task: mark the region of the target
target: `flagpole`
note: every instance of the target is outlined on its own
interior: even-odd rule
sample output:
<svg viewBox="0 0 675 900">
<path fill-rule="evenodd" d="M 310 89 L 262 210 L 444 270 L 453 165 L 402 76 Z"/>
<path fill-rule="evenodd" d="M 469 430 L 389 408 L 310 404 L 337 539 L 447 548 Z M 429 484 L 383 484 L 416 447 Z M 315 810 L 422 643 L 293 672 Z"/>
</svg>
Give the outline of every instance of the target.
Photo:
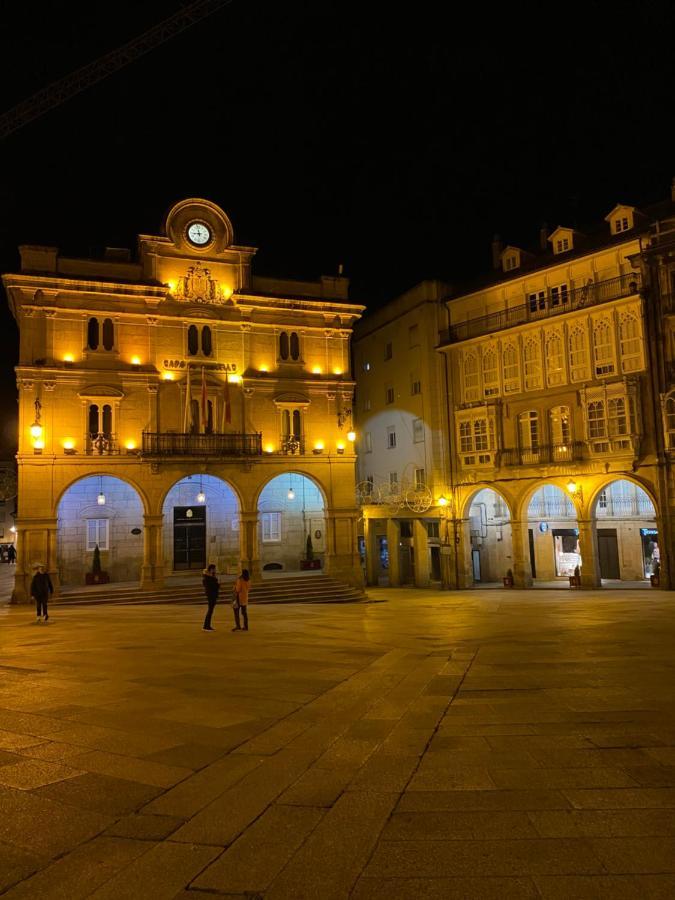
<svg viewBox="0 0 675 900">
<path fill-rule="evenodd" d="M 187 369 L 186 387 L 183 432 L 188 434 L 189 428 L 191 396 L 190 369 L 189 363 Z"/>
</svg>

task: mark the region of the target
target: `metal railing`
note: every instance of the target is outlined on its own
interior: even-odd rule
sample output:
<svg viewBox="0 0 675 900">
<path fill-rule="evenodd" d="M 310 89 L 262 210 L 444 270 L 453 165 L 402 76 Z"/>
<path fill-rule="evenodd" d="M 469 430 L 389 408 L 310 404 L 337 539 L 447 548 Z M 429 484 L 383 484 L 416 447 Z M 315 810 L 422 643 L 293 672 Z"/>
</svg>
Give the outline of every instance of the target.
<svg viewBox="0 0 675 900">
<path fill-rule="evenodd" d="M 303 455 L 305 452 L 305 442 L 304 437 L 290 434 L 292 435 L 282 435 L 280 438 L 280 453 L 287 455 Z"/>
<path fill-rule="evenodd" d="M 158 433 L 144 432 L 142 439 L 142 454 L 146 456 L 202 456 L 247 457 L 262 455 L 262 433 L 242 434 L 238 433 L 228 434 Z"/>
<path fill-rule="evenodd" d="M 623 518 L 630 517 L 636 518 L 638 517 L 651 519 L 655 518 L 656 513 L 653 505 L 647 496 L 643 496 L 618 498 L 613 498 L 610 494 L 605 497 L 601 496 L 596 506 L 596 513 L 597 517 Z"/>
<path fill-rule="evenodd" d="M 580 440 L 559 445 L 541 445 L 537 448 L 507 448 L 501 451 L 501 465 L 533 465 L 545 463 L 568 462 L 581 459 L 584 455 L 585 443 Z"/>
<path fill-rule="evenodd" d="M 461 323 L 456 324 L 439 332 L 439 343 L 444 344 L 460 342 L 483 335 L 570 312 L 576 310 L 633 295 L 640 290 L 640 277 L 638 273 L 630 273 L 600 282 L 590 282 L 581 287 L 569 290 L 564 294 L 553 295 L 550 289 L 544 298 L 539 299 L 539 292 L 531 292 L 538 296 L 530 302 L 525 295 L 522 304 Z"/>
<path fill-rule="evenodd" d="M 119 453 L 119 447 L 116 434 L 103 432 L 99 433 L 93 433 L 89 432 L 85 435 L 84 442 L 85 452 L 89 455 L 109 455 Z"/>
</svg>

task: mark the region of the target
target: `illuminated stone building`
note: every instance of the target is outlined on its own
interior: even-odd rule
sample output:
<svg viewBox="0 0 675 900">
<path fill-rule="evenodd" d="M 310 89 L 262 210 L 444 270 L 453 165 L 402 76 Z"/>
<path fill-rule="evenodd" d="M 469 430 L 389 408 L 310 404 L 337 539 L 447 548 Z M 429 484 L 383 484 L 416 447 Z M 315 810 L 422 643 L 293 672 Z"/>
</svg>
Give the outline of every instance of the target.
<svg viewBox="0 0 675 900">
<path fill-rule="evenodd" d="M 675 208 L 671 202 L 645 210 L 621 204 L 609 211 L 598 230 L 580 231 L 564 226 L 542 231 L 536 251 L 493 243 L 494 273 L 472 288 L 455 294 L 447 301 L 449 328 L 441 334 L 440 347 L 449 364 L 448 392 L 453 410 L 453 468 L 449 474 L 455 572 L 451 583 L 461 587 L 477 582 L 500 582 L 511 573 L 516 586 L 567 581 L 578 569 L 582 586 L 597 587 L 603 582 L 644 581 L 656 572 L 668 587 L 671 549 L 669 491 L 665 457 L 658 444 L 664 416 L 649 322 L 660 318 L 660 295 L 645 292 L 643 253 Z"/>
<path fill-rule="evenodd" d="M 434 351 L 439 331 L 446 324 L 446 312 L 442 302 L 448 287 L 437 281 L 424 282 L 357 324 L 354 337 L 354 363 L 357 382 L 356 419 L 358 436 L 359 476 L 358 494 L 363 514 L 363 535 L 362 552 L 365 557 L 367 582 L 374 585 L 385 581 L 393 586 L 411 584 L 422 586 L 441 583 L 445 552 L 440 528 L 442 515 L 435 499 L 447 489 L 448 453 L 448 411 L 443 385 L 445 381 L 445 359 Z"/>
<path fill-rule="evenodd" d="M 68 259 L 51 247 L 21 246 L 21 273 L 3 276 L 10 306 L 20 328 L 18 494 L 16 599 L 24 599 L 33 563 L 44 562 L 56 586 L 83 584 L 98 545 L 103 571 L 115 582 L 138 581 L 143 589 L 159 588 L 171 574 L 198 571 L 209 561 L 228 574 L 247 566 L 256 580 L 266 570 L 290 572 L 305 568 L 309 535 L 314 564 L 336 578 L 357 585 L 362 582 L 357 550 L 350 352 L 351 330 L 364 308 L 347 301 L 348 280 L 336 275 L 313 282 L 287 281 L 258 277 L 251 272 L 255 248 L 235 245 L 228 215 L 210 201 L 190 198 L 175 205 L 167 215 L 162 235 L 139 235 L 136 261 L 124 250 L 109 248 L 102 259 Z"/>
</svg>

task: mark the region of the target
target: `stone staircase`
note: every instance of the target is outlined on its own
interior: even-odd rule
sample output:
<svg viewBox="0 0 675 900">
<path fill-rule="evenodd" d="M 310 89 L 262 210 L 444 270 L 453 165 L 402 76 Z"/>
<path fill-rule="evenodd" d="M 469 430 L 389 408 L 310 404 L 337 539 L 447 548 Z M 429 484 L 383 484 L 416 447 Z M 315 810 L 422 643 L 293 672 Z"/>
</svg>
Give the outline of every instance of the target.
<svg viewBox="0 0 675 900">
<path fill-rule="evenodd" d="M 104 604 L 111 605 L 192 604 L 205 604 L 205 599 L 200 579 L 186 583 L 173 585 L 154 591 L 141 591 L 137 585 L 128 584 L 119 586 L 109 585 L 63 592 L 53 600 L 54 605 L 63 606 L 96 605 Z M 347 603 L 364 601 L 366 597 L 363 591 L 326 576 L 292 576 L 267 580 L 252 585 L 248 601 L 253 604 L 276 603 Z M 223 580 L 220 595 L 220 602 L 230 602 L 233 580 Z"/>
</svg>

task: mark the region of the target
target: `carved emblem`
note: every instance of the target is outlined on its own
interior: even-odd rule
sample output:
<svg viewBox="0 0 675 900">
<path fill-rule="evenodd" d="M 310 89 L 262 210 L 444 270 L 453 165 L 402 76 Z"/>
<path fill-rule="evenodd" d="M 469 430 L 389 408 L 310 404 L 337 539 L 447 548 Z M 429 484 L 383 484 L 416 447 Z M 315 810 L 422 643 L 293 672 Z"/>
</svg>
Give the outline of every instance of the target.
<svg viewBox="0 0 675 900">
<path fill-rule="evenodd" d="M 219 282 L 212 278 L 209 269 L 205 268 L 199 261 L 188 268 L 186 275 L 179 278 L 174 294 L 175 299 L 201 303 L 220 303 L 224 302 L 223 292 Z"/>
</svg>

